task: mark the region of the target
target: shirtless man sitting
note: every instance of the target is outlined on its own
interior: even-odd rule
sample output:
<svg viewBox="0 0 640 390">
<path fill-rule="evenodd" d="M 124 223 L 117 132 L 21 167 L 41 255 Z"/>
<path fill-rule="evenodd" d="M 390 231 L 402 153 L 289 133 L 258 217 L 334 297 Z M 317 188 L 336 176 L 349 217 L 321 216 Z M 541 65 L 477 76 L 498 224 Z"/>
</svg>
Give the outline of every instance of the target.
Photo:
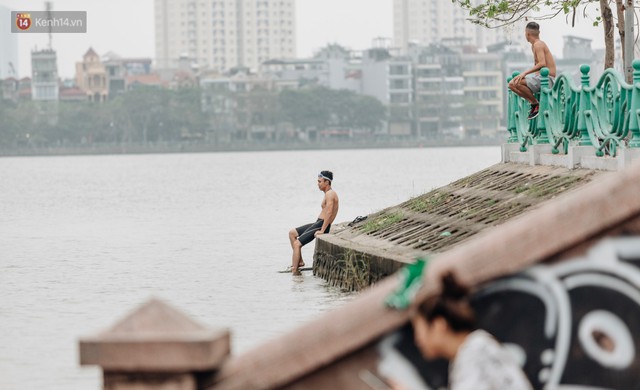
<svg viewBox="0 0 640 390">
<path fill-rule="evenodd" d="M 556 66 L 555 61 L 547 45 L 539 38 L 540 30 L 538 23 L 534 22 L 529 22 L 525 29 L 525 36 L 527 40 L 531 45 L 534 58 L 534 66 L 512 79 L 508 86 L 513 92 L 522 97 L 531 103 L 531 109 L 528 118 L 530 120 L 538 116 L 539 110 L 539 102 L 534 95 L 540 91 L 541 85 L 540 70 L 544 67 L 549 68 L 549 87 L 552 87 L 556 74 Z"/>
<path fill-rule="evenodd" d="M 300 275 L 299 269 L 305 266 L 302 259 L 301 248 L 310 242 L 319 235 L 329 233 L 330 228 L 337 215 L 339 206 L 339 200 L 337 194 L 332 188 L 333 173 L 329 171 L 323 171 L 318 175 L 317 184 L 319 189 L 325 194 L 321 204 L 321 212 L 316 222 L 304 225 L 291 230 L 288 234 L 293 252 L 291 270 L 294 275 Z"/>
</svg>

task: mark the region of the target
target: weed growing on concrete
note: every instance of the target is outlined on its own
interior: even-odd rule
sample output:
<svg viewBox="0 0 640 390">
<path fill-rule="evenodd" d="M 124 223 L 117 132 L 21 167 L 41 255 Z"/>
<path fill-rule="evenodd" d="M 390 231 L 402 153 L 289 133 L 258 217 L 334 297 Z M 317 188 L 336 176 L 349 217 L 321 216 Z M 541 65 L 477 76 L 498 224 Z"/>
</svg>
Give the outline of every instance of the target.
<svg viewBox="0 0 640 390">
<path fill-rule="evenodd" d="M 390 214 L 383 213 L 374 218 L 370 218 L 362 227 L 362 230 L 366 233 L 370 234 L 384 229 L 398 222 L 403 221 L 404 217 L 403 213 L 399 212 L 394 212 Z"/>
<path fill-rule="evenodd" d="M 553 177 L 543 182 L 530 185 L 529 183 L 516 187 L 514 191 L 518 194 L 520 193 L 524 193 L 528 196 L 540 198 L 550 195 L 554 195 L 571 187 L 582 180 L 582 178 L 573 176 L 567 177 Z"/>
<path fill-rule="evenodd" d="M 517 194 L 527 191 L 528 187 L 529 189 L 529 185 L 527 182 L 526 184 L 517 186 L 514 191 L 515 191 L 516 195 Z"/>
<path fill-rule="evenodd" d="M 365 255 L 356 253 L 353 249 L 348 249 L 343 252 L 342 258 L 338 260 L 338 265 L 343 268 L 344 272 L 341 284 L 347 290 L 358 291 L 370 285 L 370 274 L 369 265 Z"/>
<path fill-rule="evenodd" d="M 411 210 L 417 212 L 429 212 L 433 210 L 439 206 L 447 202 L 451 194 L 446 192 L 434 191 L 432 192 L 413 199 L 407 202 L 406 206 Z"/>
</svg>

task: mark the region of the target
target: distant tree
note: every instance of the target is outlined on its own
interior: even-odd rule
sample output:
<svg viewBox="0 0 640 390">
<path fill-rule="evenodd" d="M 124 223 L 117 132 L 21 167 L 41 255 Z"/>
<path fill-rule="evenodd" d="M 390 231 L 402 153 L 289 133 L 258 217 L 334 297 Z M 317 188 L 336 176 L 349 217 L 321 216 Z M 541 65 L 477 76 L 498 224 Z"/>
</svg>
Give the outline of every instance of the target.
<svg viewBox="0 0 640 390">
<path fill-rule="evenodd" d="M 110 113 L 106 105 L 84 101 L 82 102 L 60 102 L 58 106 L 58 119 L 56 124 L 47 129 L 46 133 L 47 143 L 61 145 L 76 145 L 82 143 L 108 142 L 110 137 L 110 132 L 108 119 Z"/>
<path fill-rule="evenodd" d="M 379 100 L 373 97 L 364 95 L 355 95 L 353 102 L 353 114 L 352 123 L 353 127 L 367 129 L 374 131 L 380 128 L 387 115 L 387 109 Z"/>
<path fill-rule="evenodd" d="M 36 102 L 26 101 L 16 103 L 6 100 L 0 101 L 0 148 L 26 147 L 35 145 L 70 146 L 95 143 L 118 144 L 144 144 L 161 141 L 201 140 L 211 129 L 220 132 L 228 131 L 239 137 L 247 136 L 254 126 L 273 127 L 286 120 L 303 132 L 313 128 L 318 130 L 332 126 L 375 130 L 386 117 L 386 108 L 375 98 L 359 95 L 351 91 L 316 87 L 278 92 L 259 88 L 243 92 L 232 92 L 225 89 L 203 97 L 201 88 L 186 88 L 171 90 L 148 87 L 140 87 L 121 94 L 114 99 L 102 104 L 84 101 L 78 102 L 59 102 L 56 112 L 57 121 L 50 123 L 43 120 L 42 108 Z M 202 107 L 204 100 L 206 111 Z"/>
<path fill-rule="evenodd" d="M 37 134 L 41 131 L 41 127 L 37 122 L 37 108 L 33 101 L 26 101 L 15 103 L 8 100 L 0 100 L 0 144 L 4 147 L 10 148 L 18 146 L 23 147 L 31 144 L 31 140 L 34 135 L 38 138 Z"/>
<path fill-rule="evenodd" d="M 267 126 L 275 126 L 282 118 L 281 110 L 277 93 L 263 88 L 258 87 L 253 89 L 247 94 L 245 108 L 247 112 L 248 120 L 248 125 Z"/>
<path fill-rule="evenodd" d="M 202 101 L 202 109 L 207 120 L 207 128 L 209 131 L 208 135 L 209 139 L 215 142 L 225 141 L 229 141 L 232 137 L 236 129 L 236 111 L 237 97 L 235 93 L 227 88 L 218 86 L 219 87 L 209 87 L 203 91 L 201 99 Z"/>
<path fill-rule="evenodd" d="M 383 104 L 373 97 L 360 95 L 348 90 L 335 90 L 324 87 L 316 87 L 311 89 L 295 90 L 285 90 L 280 93 L 280 104 L 284 118 L 290 121 L 294 126 L 303 130 L 313 127 L 320 129 L 332 126 L 347 128 L 363 128 L 373 130 L 380 127 L 381 123 L 386 117 L 386 110 Z"/>
<path fill-rule="evenodd" d="M 186 133 L 190 134 L 191 130 L 200 131 L 200 126 L 204 127 L 204 120 L 201 114 L 199 93 L 188 89 L 175 91 L 150 87 L 140 87 L 119 96 L 110 103 L 113 127 L 120 133 L 120 142 L 127 143 L 141 143 L 145 144 L 151 141 L 166 140 L 179 140 Z"/>
<path fill-rule="evenodd" d="M 203 137 L 207 126 L 206 117 L 201 108 L 201 90 L 198 88 L 183 88 L 175 91 L 169 91 L 162 103 L 161 110 L 157 113 L 155 125 L 157 133 L 164 139 L 174 139 L 178 138 L 198 139 Z M 179 130 L 179 133 L 174 131 Z"/>
<path fill-rule="evenodd" d="M 324 127 L 329 121 L 330 113 L 327 106 L 327 102 L 323 100 L 321 95 L 325 94 L 322 88 L 312 88 L 314 89 L 290 90 L 285 90 L 281 92 L 279 98 L 283 113 L 283 117 L 292 123 L 296 128 L 300 129 L 304 132 L 308 129 L 313 127 L 317 128 Z"/>
<path fill-rule="evenodd" d="M 16 138 L 16 132 L 13 124 L 15 124 L 14 114 L 15 112 L 15 105 L 11 104 L 9 100 L 0 100 L 0 123 L 2 123 L 2 126 L 0 126 L 0 148 L 5 149 L 11 148 L 15 144 Z"/>
</svg>

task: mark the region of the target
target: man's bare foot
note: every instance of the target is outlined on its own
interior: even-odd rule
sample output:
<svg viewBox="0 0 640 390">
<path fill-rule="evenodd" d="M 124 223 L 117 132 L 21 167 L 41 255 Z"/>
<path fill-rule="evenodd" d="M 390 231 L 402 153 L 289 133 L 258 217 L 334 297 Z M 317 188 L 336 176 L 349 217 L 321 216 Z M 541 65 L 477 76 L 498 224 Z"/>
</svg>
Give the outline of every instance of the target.
<svg viewBox="0 0 640 390">
<path fill-rule="evenodd" d="M 301 260 L 298 264 L 298 268 L 302 268 L 305 267 L 305 263 L 302 261 Z"/>
<path fill-rule="evenodd" d="M 292 275 L 298 276 L 301 275 L 301 271 L 298 269 L 292 269 Z"/>
</svg>

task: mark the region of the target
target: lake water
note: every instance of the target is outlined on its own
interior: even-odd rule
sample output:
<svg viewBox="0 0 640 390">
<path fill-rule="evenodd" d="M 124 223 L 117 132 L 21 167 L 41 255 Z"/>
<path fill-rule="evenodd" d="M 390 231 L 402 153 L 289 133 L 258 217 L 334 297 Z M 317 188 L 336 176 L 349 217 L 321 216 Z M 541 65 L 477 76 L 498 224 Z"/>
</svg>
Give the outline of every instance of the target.
<svg viewBox="0 0 640 390">
<path fill-rule="evenodd" d="M 152 296 L 161 298 L 207 326 L 232 329 L 232 353 L 238 354 L 340 305 L 355 296 L 333 288 L 308 272 L 299 277 L 275 272 L 289 266 L 291 253 L 287 235 L 290 228 L 316 220 L 322 196 L 316 185 L 317 173 L 325 169 L 334 171 L 334 188 L 340 197 L 339 223 L 388 207 L 499 162 L 500 147 L 400 149 L 143 155 L 0 158 L 0 389 L 100 389 L 102 372 L 96 367 L 79 367 L 78 338 L 106 328 Z M 313 249 L 313 243 L 303 249 L 303 256 L 311 266 Z"/>
</svg>

